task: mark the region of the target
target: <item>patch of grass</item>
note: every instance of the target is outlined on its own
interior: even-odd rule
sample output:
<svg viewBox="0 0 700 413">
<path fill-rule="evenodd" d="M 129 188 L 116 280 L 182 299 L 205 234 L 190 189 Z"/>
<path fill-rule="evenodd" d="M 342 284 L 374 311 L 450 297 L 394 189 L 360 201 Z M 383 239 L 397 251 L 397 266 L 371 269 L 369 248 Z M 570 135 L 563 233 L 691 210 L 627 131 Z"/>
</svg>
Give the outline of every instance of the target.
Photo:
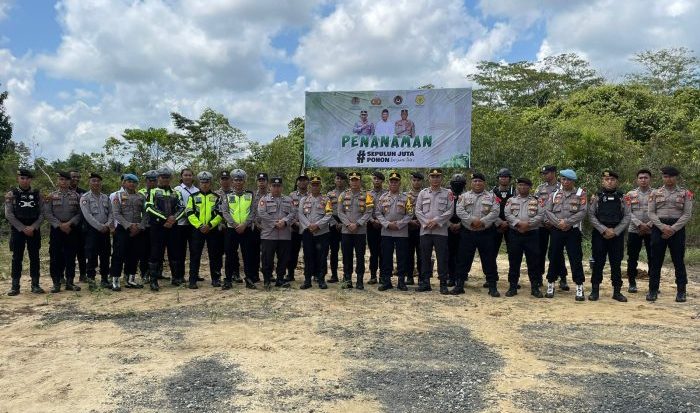
<svg viewBox="0 0 700 413">
<path fill-rule="evenodd" d="M 685 256 L 686 264 L 691 265 L 700 265 L 700 247 L 688 247 L 686 250 Z"/>
</svg>

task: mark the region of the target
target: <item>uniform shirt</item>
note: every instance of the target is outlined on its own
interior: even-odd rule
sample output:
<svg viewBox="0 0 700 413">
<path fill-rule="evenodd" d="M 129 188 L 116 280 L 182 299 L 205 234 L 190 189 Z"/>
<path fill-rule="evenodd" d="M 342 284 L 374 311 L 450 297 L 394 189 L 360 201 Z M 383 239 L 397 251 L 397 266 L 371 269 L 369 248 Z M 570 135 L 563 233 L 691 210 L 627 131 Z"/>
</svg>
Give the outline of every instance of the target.
<svg viewBox="0 0 700 413">
<path fill-rule="evenodd" d="M 510 186 L 503 190 L 498 185 L 493 187 L 492 191 L 500 200 L 500 209 L 498 218 L 495 223 L 495 225 L 499 225 L 506 220 L 505 213 L 505 208 L 508 200 L 517 194 L 516 193 L 513 186 Z"/>
<path fill-rule="evenodd" d="M 302 198 L 308 195 L 308 191 L 304 192 L 300 192 L 299 190 L 295 190 L 289 194 L 290 199 L 291 197 L 292 202 L 292 206 L 296 212 L 299 208 L 300 202 Z M 295 218 L 293 224 L 296 224 L 298 221 L 298 216 L 299 215 L 295 214 Z"/>
<path fill-rule="evenodd" d="M 530 230 L 538 229 L 541 226 L 544 215 L 543 207 L 539 200 L 534 195 L 522 196 L 518 194 L 508 199 L 505 206 L 505 217 L 510 227 L 517 230 L 516 225 L 520 222 L 525 222 L 529 224 Z"/>
<path fill-rule="evenodd" d="M 588 210 L 588 217 L 592 226 L 602 234 L 608 227 L 599 221 L 597 214 L 600 200 L 599 199 L 599 194 L 595 194 L 591 196 L 590 204 Z M 620 235 L 628 228 L 630 221 L 630 212 L 628 207 L 624 198 L 620 198 L 620 206 L 623 217 L 621 221 L 613 229 L 616 236 Z M 603 195 L 614 199 L 612 192 L 610 194 L 603 192 Z"/>
<path fill-rule="evenodd" d="M 684 227 L 690 218 L 692 213 L 692 205 L 693 193 L 683 188 L 676 186 L 670 189 L 663 186 L 653 190 L 649 198 L 648 211 L 649 218 L 654 225 L 661 230 L 666 226 L 661 222 L 661 219 L 677 219 L 677 222 L 670 227 L 676 232 Z"/>
<path fill-rule="evenodd" d="M 395 126 L 394 122 L 379 120 L 375 126 L 375 135 L 380 136 L 394 136 L 395 132 Z"/>
<path fill-rule="evenodd" d="M 651 222 L 648 215 L 648 206 L 649 196 L 653 190 L 650 187 L 647 191 L 643 191 L 639 188 L 629 191 L 625 196 L 625 200 L 629 205 L 631 214 L 630 219 L 630 223 L 628 229 L 630 233 L 639 233 L 639 225 L 643 224 L 647 224 Z"/>
<path fill-rule="evenodd" d="M 311 235 L 315 236 L 322 235 L 329 232 L 329 223 L 334 220 L 332 216 L 333 209 L 331 201 L 328 196 L 321 194 L 315 196 L 309 194 L 301 198 L 298 209 L 299 234 L 303 233 L 311 224 L 315 224 L 319 226 L 319 230 Z"/>
<path fill-rule="evenodd" d="M 109 197 L 110 205 L 111 203 L 114 207 L 114 202 L 115 198 L 122 193 L 126 192 L 125 188 L 124 187 L 120 187 L 117 191 L 110 193 Z M 118 223 L 116 217 L 114 217 L 114 222 L 115 228 Z"/>
<path fill-rule="evenodd" d="M 223 218 L 221 222 L 216 228 L 219 230 L 223 231 L 227 226 L 227 221 L 225 220 L 225 216 L 223 216 L 223 213 L 227 198 L 227 195 L 233 192 L 233 189 L 228 189 L 230 190 L 225 191 L 221 188 L 218 189 L 213 192 L 215 193 L 220 197 L 221 201 L 221 208 L 222 218 Z"/>
<path fill-rule="evenodd" d="M 416 216 L 415 215 L 415 208 L 417 197 L 421 190 L 417 190 L 412 189 L 404 193 L 409 197 L 409 202 L 410 200 L 413 211 L 412 220 L 417 220 Z M 409 231 L 413 231 L 421 229 L 420 228 L 409 225 Z"/>
<path fill-rule="evenodd" d="M 185 207 L 182 201 L 180 193 L 169 187 L 156 187 L 151 189 L 146 200 L 146 213 L 151 217 L 150 224 L 164 224 L 168 217 L 172 216 L 177 220 L 184 216 L 184 211 Z"/>
<path fill-rule="evenodd" d="M 570 191 L 567 191 L 562 188 L 555 191 L 545 203 L 545 218 L 556 227 L 560 220 L 564 220 L 573 227 L 580 227 L 582 222 L 586 215 L 587 209 L 586 191 L 582 188 L 574 188 Z"/>
<path fill-rule="evenodd" d="M 382 189 L 377 190 L 373 189 L 368 191 L 372 196 L 375 204 L 375 207 L 378 199 L 384 194 L 388 192 L 386 189 L 380 188 Z M 377 218 L 376 214 L 376 210 L 375 208 L 372 212 L 371 220 L 372 219 L 376 220 Z"/>
<path fill-rule="evenodd" d="M 338 209 L 339 217 L 342 224 L 342 234 L 366 234 L 366 224 L 372 216 L 374 205 L 374 199 L 369 191 L 361 190 L 354 192 L 350 188 L 341 193 L 338 199 L 339 204 Z M 355 232 L 350 231 L 346 226 L 353 223 L 357 224 L 357 228 Z"/>
<path fill-rule="evenodd" d="M 259 200 L 257 207 L 257 215 L 261 228 L 261 239 L 270 240 L 291 240 L 291 224 L 295 218 L 296 212 L 293 208 L 291 198 L 287 196 L 283 196 L 274 197 L 268 193 Z M 281 229 L 276 228 L 275 223 L 281 219 L 287 224 Z"/>
<path fill-rule="evenodd" d="M 365 122 L 359 121 L 354 124 L 353 129 L 353 133 L 360 135 L 368 135 L 370 136 L 375 134 L 375 128 L 373 123 L 368 121 Z"/>
<path fill-rule="evenodd" d="M 128 230 L 132 224 L 137 224 L 141 230 L 146 228 L 147 217 L 144 212 L 145 198 L 142 193 L 136 192 L 131 194 L 124 190 L 115 192 L 116 196 L 111 201 L 114 220 L 116 224 Z"/>
<path fill-rule="evenodd" d="M 182 200 L 182 203 L 185 207 L 188 203 L 189 197 L 199 192 L 199 190 L 196 186 L 192 185 L 188 187 L 183 183 L 181 183 L 172 189 L 179 192 Z M 177 225 L 189 225 L 188 218 L 184 215 L 178 219 Z"/>
<path fill-rule="evenodd" d="M 254 194 L 250 191 L 245 190 L 240 192 L 233 191 L 226 193 L 222 199 L 221 206 L 221 210 L 224 221 L 229 228 L 236 228 L 240 225 L 251 226 L 255 219 L 255 214 L 256 204 L 254 200 Z"/>
<path fill-rule="evenodd" d="M 405 120 L 402 119 L 395 122 L 395 134 L 398 136 L 408 136 L 415 137 L 415 126 L 413 121 L 407 119 Z"/>
<path fill-rule="evenodd" d="M 146 187 L 138 189 L 137 193 L 141 194 L 143 196 L 144 200 L 144 222 L 145 228 L 149 228 L 150 227 L 150 223 L 148 219 L 148 215 L 145 212 L 145 207 L 146 207 L 145 203 L 148 197 L 148 189 Z"/>
<path fill-rule="evenodd" d="M 408 222 L 413 218 L 413 208 L 409 198 L 405 193 L 397 193 L 385 192 L 375 204 L 375 215 L 382 226 L 381 233 L 382 236 L 398 237 L 408 237 Z M 388 224 L 395 221 L 399 229 L 395 230 L 389 229 Z"/>
<path fill-rule="evenodd" d="M 46 198 L 44 203 L 46 219 L 52 227 L 57 228 L 61 223 L 70 222 L 71 226 L 75 227 L 79 224 L 81 220 L 80 197 L 77 192 L 69 189 L 64 191 L 58 190 L 50 193 Z"/>
<path fill-rule="evenodd" d="M 498 220 L 498 216 L 500 212 L 500 199 L 493 193 L 485 190 L 477 193 L 470 190 L 460 195 L 457 202 L 456 212 L 464 227 L 471 231 L 482 231 L 489 228 Z M 479 219 L 483 225 L 477 229 L 471 226 L 475 219 Z"/>
<path fill-rule="evenodd" d="M 420 235 L 438 235 L 447 236 L 448 226 L 447 224 L 453 213 L 454 199 L 452 192 L 449 189 L 441 187 L 435 191 L 431 186 L 420 191 L 417 197 L 414 207 L 415 215 L 421 225 Z M 434 218 L 438 225 L 432 229 L 426 229 L 425 225 Z"/>
<path fill-rule="evenodd" d="M 541 183 L 536 189 L 534 194 L 540 202 L 543 207 L 548 200 L 552 193 L 561 188 L 560 187 L 560 183 L 556 181 L 550 184 L 546 182 Z M 542 220 L 542 224 L 549 223 L 546 213 Z"/>
<path fill-rule="evenodd" d="M 194 228 L 198 229 L 204 225 L 208 225 L 212 228 L 216 228 L 222 220 L 220 201 L 220 197 L 215 193 L 210 191 L 206 193 L 200 192 L 191 195 L 188 200 L 187 206 L 185 210 L 185 214 L 189 222 Z"/>
<path fill-rule="evenodd" d="M 269 193 L 269 190 L 265 192 L 261 192 L 260 190 L 256 190 L 254 193 L 254 199 L 253 199 L 255 207 L 256 208 L 262 198 Z M 259 229 L 261 225 L 257 216 L 255 216 L 253 222 L 253 227 Z"/>
<path fill-rule="evenodd" d="M 39 229 L 43 219 L 43 207 L 41 197 L 38 192 L 31 188 L 24 190 L 18 187 L 13 191 L 10 191 L 5 194 L 5 203 L 4 207 L 5 217 L 7 220 L 17 231 L 22 232 L 26 227 L 30 227 L 35 230 Z M 15 214 L 16 203 L 19 203 L 18 207 L 25 208 L 34 209 L 33 213 L 37 215 L 36 219 L 29 224 L 25 225 Z M 15 191 L 20 195 L 19 200 L 15 199 Z"/>
<path fill-rule="evenodd" d="M 332 210 L 332 214 L 334 218 L 330 223 L 332 226 L 339 222 L 338 213 L 338 206 L 339 204 L 338 199 L 340 195 L 345 189 L 341 189 L 336 188 L 326 193 L 331 202 Z"/>
<path fill-rule="evenodd" d="M 104 228 L 109 226 L 113 219 L 112 214 L 111 207 L 108 195 L 100 192 L 96 194 L 91 191 L 89 191 L 82 195 L 80 202 L 80 208 L 84 218 L 89 225 L 98 231 L 102 231 Z"/>
</svg>

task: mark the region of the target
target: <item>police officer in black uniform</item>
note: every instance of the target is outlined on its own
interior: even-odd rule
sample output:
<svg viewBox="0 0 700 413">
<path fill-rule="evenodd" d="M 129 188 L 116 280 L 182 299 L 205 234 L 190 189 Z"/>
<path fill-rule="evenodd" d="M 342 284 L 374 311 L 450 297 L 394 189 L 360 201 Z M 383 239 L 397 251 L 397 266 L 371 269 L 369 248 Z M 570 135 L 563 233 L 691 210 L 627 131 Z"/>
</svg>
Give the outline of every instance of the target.
<svg viewBox="0 0 700 413">
<path fill-rule="evenodd" d="M 31 184 L 33 176 L 32 172 L 26 169 L 18 169 L 17 174 L 18 186 L 14 188 L 5 195 L 5 216 L 11 226 L 10 241 L 10 249 L 12 253 L 11 275 L 12 281 L 11 291 L 7 292 L 9 296 L 17 296 L 20 291 L 20 282 L 25 245 L 28 252 L 30 263 L 31 291 L 39 294 L 44 292 L 39 283 L 40 272 L 39 261 L 39 254 L 41 243 L 40 225 L 43 220 L 41 197 L 38 190 L 32 188 Z"/>
<path fill-rule="evenodd" d="M 76 253 L 79 273 L 79 282 L 87 282 L 87 258 L 85 254 L 85 242 L 86 242 L 84 230 L 86 224 L 84 220 L 81 223 L 81 230 L 76 231 L 75 235 L 77 239 Z M 87 192 L 87 190 L 79 187 L 81 177 L 81 173 L 75 169 L 69 171 L 70 181 L 70 188 L 77 193 L 80 197 Z M 62 279 L 61 282 L 66 281 Z"/>
<path fill-rule="evenodd" d="M 503 240 L 505 239 L 506 247 L 508 246 L 509 236 L 509 227 L 505 217 L 505 206 L 508 200 L 516 194 L 515 189 L 511 183 L 512 179 L 512 172 L 507 168 L 501 168 L 498 172 L 497 177 L 498 181 L 498 185 L 494 186 L 492 190 L 495 195 L 501 200 L 500 205 L 500 211 L 499 218 L 495 224 L 496 228 L 495 247 L 496 255 L 498 255 Z M 484 288 L 488 288 L 488 284 L 484 283 Z"/>
<path fill-rule="evenodd" d="M 447 286 L 451 287 L 455 286 L 455 282 L 457 275 L 457 258 L 459 251 L 460 233 L 462 229 L 461 220 L 456 212 L 457 202 L 454 202 L 453 213 L 449 221 L 448 234 L 448 249 L 449 253 L 448 264 L 448 275 Z M 449 183 L 452 192 L 455 200 L 464 192 L 466 185 L 466 177 L 462 174 L 458 173 L 453 175 Z M 468 273 L 464 281 L 466 282 L 468 278 Z"/>
<path fill-rule="evenodd" d="M 618 183 L 619 175 L 611 170 L 603 170 L 602 189 L 591 197 L 588 213 L 589 220 L 592 226 L 592 254 L 593 258 L 591 279 L 592 289 L 588 299 L 594 301 L 599 300 L 599 287 L 603 277 L 603 270 L 607 256 L 609 258 L 611 270 L 611 278 L 614 291 L 612 298 L 621 302 L 627 302 L 626 298 L 621 292 L 622 283 L 621 264 L 624 253 L 624 234 L 629 225 L 630 219 L 630 211 L 623 199 L 624 195 L 618 189 Z"/>
</svg>

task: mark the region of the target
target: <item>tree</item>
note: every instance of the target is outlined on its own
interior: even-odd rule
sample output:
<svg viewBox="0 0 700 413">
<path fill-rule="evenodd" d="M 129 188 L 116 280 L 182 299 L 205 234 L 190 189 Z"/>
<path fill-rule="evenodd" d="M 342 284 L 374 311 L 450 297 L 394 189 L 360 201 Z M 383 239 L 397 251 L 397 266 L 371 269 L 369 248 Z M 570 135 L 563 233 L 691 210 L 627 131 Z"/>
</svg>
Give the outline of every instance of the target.
<svg viewBox="0 0 700 413">
<path fill-rule="evenodd" d="M 173 163 L 176 158 L 176 149 L 179 143 L 176 136 L 170 135 L 165 128 L 148 128 L 147 130 L 139 129 L 125 129 L 121 138 L 109 137 L 104 146 L 105 152 L 111 159 L 119 159 L 123 153 L 129 153 L 128 165 L 131 170 L 138 171 L 144 171 L 152 169 L 156 169 L 168 163 Z"/>
<path fill-rule="evenodd" d="M 8 96 L 8 91 L 3 91 L 5 92 L 0 93 L 0 159 L 2 159 L 5 154 L 9 152 L 10 142 L 12 138 L 13 126 L 7 113 L 4 103 Z"/>
<path fill-rule="evenodd" d="M 626 76 L 630 83 L 639 84 L 649 87 L 653 92 L 669 95 L 682 88 L 687 87 L 700 87 L 700 62 L 690 49 L 683 47 L 662 49 L 655 51 L 644 51 L 637 54 L 631 59 L 640 64 L 644 71 Z"/>
</svg>

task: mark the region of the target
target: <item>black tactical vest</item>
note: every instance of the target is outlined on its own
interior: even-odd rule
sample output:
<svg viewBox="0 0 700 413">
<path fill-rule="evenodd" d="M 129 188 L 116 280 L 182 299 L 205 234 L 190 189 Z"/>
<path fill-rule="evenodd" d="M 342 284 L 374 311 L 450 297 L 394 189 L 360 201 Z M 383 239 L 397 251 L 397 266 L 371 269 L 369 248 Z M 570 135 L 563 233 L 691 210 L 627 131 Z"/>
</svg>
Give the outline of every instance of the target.
<svg viewBox="0 0 700 413">
<path fill-rule="evenodd" d="M 15 187 L 12 191 L 14 196 L 13 205 L 13 211 L 16 218 L 24 225 L 28 226 L 35 222 L 39 217 L 41 213 L 39 198 L 39 191 L 32 189 L 25 191 Z"/>
<path fill-rule="evenodd" d="M 598 198 L 598 205 L 596 217 L 602 224 L 611 227 L 617 226 L 622 220 L 624 215 L 622 209 L 623 195 L 620 191 L 610 192 L 601 191 L 597 194 Z"/>
<path fill-rule="evenodd" d="M 515 192 L 513 186 L 510 187 L 504 191 L 500 190 L 499 186 L 495 186 L 492 191 L 500 200 L 500 212 L 499 217 L 501 220 L 505 220 L 505 208 L 507 201 L 515 195 Z"/>
</svg>

